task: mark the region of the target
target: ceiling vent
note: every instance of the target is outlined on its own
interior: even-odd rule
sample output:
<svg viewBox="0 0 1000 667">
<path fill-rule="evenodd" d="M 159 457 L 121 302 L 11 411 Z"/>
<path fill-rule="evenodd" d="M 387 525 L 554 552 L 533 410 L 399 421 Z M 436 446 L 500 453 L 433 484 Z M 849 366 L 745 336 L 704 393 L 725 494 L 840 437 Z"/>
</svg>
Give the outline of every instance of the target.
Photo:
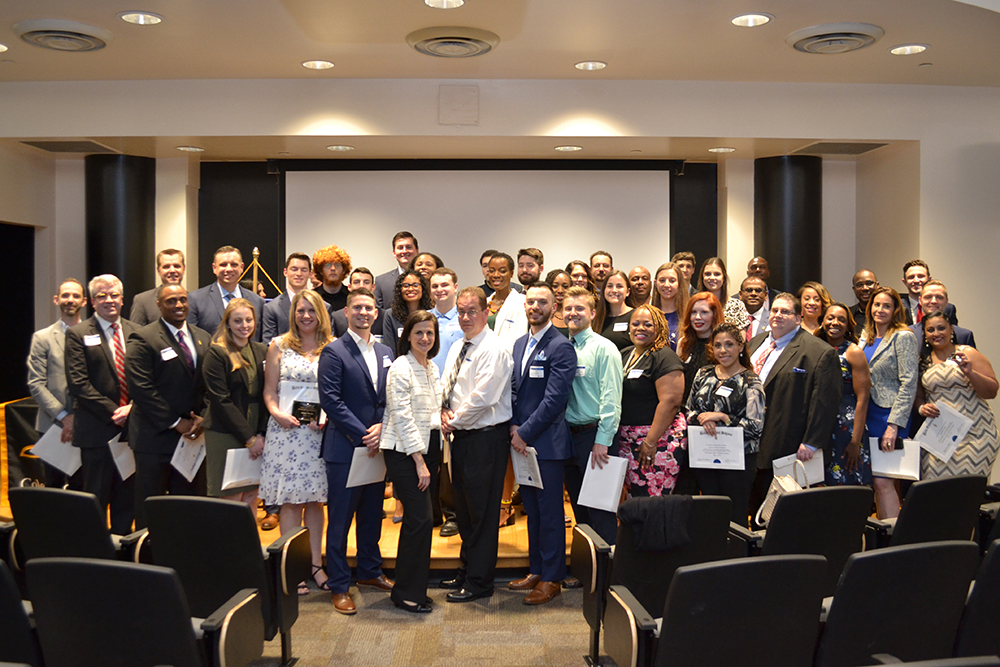
<svg viewBox="0 0 1000 667">
<path fill-rule="evenodd" d="M 875 25 L 863 23 L 831 23 L 805 28 L 791 33 L 785 40 L 788 45 L 799 51 L 806 53 L 825 55 L 834 55 L 858 50 L 869 46 L 874 43 L 884 35 L 884 30 Z"/>
<path fill-rule="evenodd" d="M 112 41 L 113 37 L 112 33 L 101 28 L 71 21 L 42 19 L 21 21 L 13 26 L 13 30 L 27 43 L 47 49 L 66 52 L 83 52 L 99 50 Z"/>
<path fill-rule="evenodd" d="M 432 27 L 410 33 L 406 38 L 408 44 L 419 52 L 428 55 L 446 58 L 464 58 L 482 55 L 493 49 L 500 41 L 499 36 L 494 33 L 476 28 L 462 27 Z"/>
<path fill-rule="evenodd" d="M 88 140 L 45 140 L 41 141 L 24 141 L 20 143 L 49 152 L 63 154 L 70 153 L 99 154 L 108 154 L 118 152 L 101 144 Z"/>
<path fill-rule="evenodd" d="M 818 142 L 794 151 L 794 154 L 821 155 L 860 155 L 887 145 L 886 143 L 835 142 Z"/>
</svg>

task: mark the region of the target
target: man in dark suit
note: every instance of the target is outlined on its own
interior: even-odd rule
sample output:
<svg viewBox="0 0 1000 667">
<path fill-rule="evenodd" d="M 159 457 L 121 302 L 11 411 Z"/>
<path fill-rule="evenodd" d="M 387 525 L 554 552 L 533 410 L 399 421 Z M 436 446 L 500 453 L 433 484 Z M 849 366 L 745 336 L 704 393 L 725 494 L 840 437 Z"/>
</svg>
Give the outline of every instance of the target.
<svg viewBox="0 0 1000 667">
<path fill-rule="evenodd" d="M 849 309 L 855 321 L 855 334 L 858 335 L 863 331 L 867 318 L 866 313 L 867 306 L 872 294 L 879 286 L 878 279 L 872 271 L 865 269 L 861 269 L 855 274 L 852 280 L 852 288 L 857 299 L 857 303 Z"/>
<path fill-rule="evenodd" d="M 400 231 L 392 237 L 392 253 L 398 266 L 385 273 L 375 276 L 374 293 L 378 309 L 384 309 L 389 308 L 393 299 L 395 283 L 399 275 L 407 269 L 410 261 L 414 258 L 419 251 L 419 245 L 417 239 L 410 231 Z"/>
<path fill-rule="evenodd" d="M 572 343 L 552 326 L 551 318 L 555 303 L 554 291 L 547 283 L 537 283 L 527 287 L 525 306 L 530 332 L 515 342 L 513 355 L 511 444 L 517 454 L 526 455 L 529 446 L 536 450 L 543 489 L 522 485 L 521 493 L 528 519 L 529 575 L 507 585 L 512 590 L 528 590 L 525 605 L 545 604 L 561 592 L 561 582 L 566 576 L 564 505 L 562 492 L 564 463 L 572 454 L 572 439 L 565 413 L 576 371 L 576 355 Z"/>
<path fill-rule="evenodd" d="M 749 276 L 743 280 L 740 288 L 739 297 L 744 304 L 751 320 L 747 333 L 750 339 L 767 330 L 769 326 L 769 314 L 770 306 L 768 294 L 770 290 L 762 279 L 756 276 Z"/>
<path fill-rule="evenodd" d="M 136 465 L 135 500 L 136 530 L 146 526 L 144 503 L 147 497 L 166 494 L 179 495 L 206 495 L 206 481 L 204 464 L 190 483 L 170 463 L 181 436 L 193 439 L 199 433 L 202 419 L 199 415 L 204 406 L 204 389 L 202 363 L 211 341 L 210 334 L 186 323 L 188 312 L 188 293 L 182 285 L 163 284 L 159 287 L 157 301 L 161 315 L 160 319 L 134 332 L 129 338 L 126 356 L 126 365 L 129 393 L 133 401 L 133 409 L 129 424 L 129 442 L 134 452 Z"/>
<path fill-rule="evenodd" d="M 320 403 L 328 418 L 322 445 L 322 456 L 326 463 L 328 483 L 327 573 L 329 577 L 324 587 L 330 591 L 335 610 L 343 614 L 355 614 L 356 608 L 349 590 L 351 574 L 346 555 L 348 534 L 352 518 L 356 516 L 357 576 L 359 586 L 370 586 L 389 591 L 394 584 L 381 573 L 382 560 L 379 548 L 384 485 L 383 481 L 351 488 L 345 488 L 356 448 L 366 448 L 369 457 L 377 456 L 386 399 L 386 380 L 392 356 L 389 348 L 374 341 L 370 331 L 376 312 L 375 297 L 368 289 L 360 288 L 349 295 L 347 304 L 349 327 L 347 334 L 326 346 L 321 353 L 318 370 Z"/>
<path fill-rule="evenodd" d="M 770 274 L 769 265 L 766 259 L 760 256 L 755 256 L 748 262 L 747 271 L 746 270 L 747 277 L 759 277 L 765 284 L 769 284 Z M 769 305 L 773 303 L 779 292 L 772 288 L 768 287 L 767 294 L 767 301 L 766 305 L 769 309 Z"/>
<path fill-rule="evenodd" d="M 950 308 L 954 315 L 954 307 L 950 305 L 947 289 L 943 282 L 932 278 L 926 282 L 921 291 L 920 300 L 921 310 L 924 315 L 939 311 L 944 312 L 947 316 Z M 968 345 L 975 348 L 976 344 L 972 330 L 953 325 L 953 330 L 955 337 L 955 342 L 960 345 Z M 912 324 L 910 328 L 916 336 L 919 350 L 923 344 L 923 328 L 922 324 Z"/>
<path fill-rule="evenodd" d="M 758 457 L 758 471 L 751 500 L 751 515 L 763 501 L 773 476 L 772 463 L 774 459 L 794 454 L 802 461 L 811 459 L 817 449 L 828 449 L 842 393 L 842 380 L 839 359 L 835 349 L 801 328 L 801 305 L 797 298 L 787 293 L 779 293 L 772 304 L 769 317 L 770 331 L 756 336 L 749 344 L 750 360 L 754 370 L 760 377 L 765 391 L 765 419 Z"/>
<path fill-rule="evenodd" d="M 134 515 L 134 475 L 122 481 L 108 445 L 109 441 L 122 434 L 131 408 L 126 378 L 125 363 L 126 340 L 136 329 L 133 324 L 120 316 L 123 305 L 122 282 L 114 275 L 106 274 L 94 278 L 87 285 L 95 315 L 66 331 L 65 354 L 67 389 L 74 402 L 74 420 L 72 445 L 81 449 L 82 466 L 79 472 L 82 490 L 96 495 L 101 508 L 111 507 L 111 531 L 117 535 L 131 532 Z"/>
<path fill-rule="evenodd" d="M 180 285 L 183 280 L 185 272 L 185 257 L 182 251 L 170 248 L 159 252 L 156 257 L 157 271 L 161 284 Z M 158 286 L 135 295 L 130 311 L 129 320 L 139 328 L 160 319 L 160 311 L 157 301 Z"/>
<path fill-rule="evenodd" d="M 929 311 L 922 308 L 921 299 L 922 290 L 925 284 L 931 280 L 931 276 L 928 265 L 923 260 L 915 259 L 906 263 L 903 268 L 903 282 L 907 289 L 906 293 L 901 294 L 901 298 L 907 325 L 918 324 L 922 319 L 923 315 Z M 943 311 L 953 326 L 958 324 L 957 313 L 954 305 L 946 303 Z"/>
<path fill-rule="evenodd" d="M 361 288 L 373 290 L 374 278 L 370 270 L 365 267 L 357 267 L 351 273 L 348 288 L 349 292 Z M 347 307 L 329 313 L 331 321 L 332 334 L 338 338 L 347 334 L 348 326 Z M 386 311 L 378 308 L 375 320 L 371 327 L 371 333 L 377 342 L 382 342 L 382 328 L 383 316 Z"/>
<path fill-rule="evenodd" d="M 289 328 L 289 315 L 291 300 L 297 293 L 307 288 L 311 271 L 311 262 L 309 256 L 302 253 L 295 252 L 288 256 L 283 273 L 287 281 L 287 290 L 276 298 L 267 303 L 264 307 L 261 326 L 263 330 L 262 341 L 266 346 L 273 338 L 285 334 Z"/>
<path fill-rule="evenodd" d="M 222 318 L 226 307 L 233 298 L 243 298 L 249 301 L 254 309 L 257 322 L 261 321 L 264 304 L 263 299 L 252 291 L 239 287 L 239 279 L 243 272 L 244 266 L 241 252 L 233 246 L 222 246 L 214 253 L 212 269 L 218 281 L 189 293 L 188 297 L 189 305 L 188 323 L 204 330 L 213 336 Z M 253 340 L 261 341 L 262 327 L 257 326 Z"/>
</svg>

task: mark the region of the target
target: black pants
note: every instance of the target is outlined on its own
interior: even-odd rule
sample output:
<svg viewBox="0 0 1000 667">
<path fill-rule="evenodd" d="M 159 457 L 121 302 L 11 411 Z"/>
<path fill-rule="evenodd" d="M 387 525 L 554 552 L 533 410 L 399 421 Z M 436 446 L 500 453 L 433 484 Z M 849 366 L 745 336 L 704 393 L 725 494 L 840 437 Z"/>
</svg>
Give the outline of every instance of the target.
<svg viewBox="0 0 1000 667">
<path fill-rule="evenodd" d="M 617 517 L 616 513 L 579 505 L 578 500 L 586 470 L 590 463 L 592 450 L 596 440 L 597 428 L 588 431 L 572 434 L 573 448 L 573 457 L 565 462 L 564 477 L 565 485 L 570 497 L 571 504 L 577 524 L 589 524 L 608 544 L 615 545 L 617 533 Z M 616 442 L 609 450 L 609 455 L 617 456 Z"/>
<path fill-rule="evenodd" d="M 432 480 L 430 488 L 434 526 L 440 525 L 446 521 L 454 521 L 456 516 L 454 506 L 453 491 L 450 474 L 446 465 L 439 465 L 438 475 L 433 475 L 434 471 L 432 470 Z"/>
<path fill-rule="evenodd" d="M 103 509 L 110 507 L 111 521 L 111 533 L 118 535 L 125 535 L 131 532 L 135 512 L 134 489 L 134 474 L 125 480 L 121 479 L 110 450 L 107 446 L 80 449 L 82 464 L 80 471 L 82 490 L 97 496 L 99 506 Z"/>
<path fill-rule="evenodd" d="M 389 478 L 392 482 L 395 496 L 402 502 L 405 509 L 398 543 L 395 570 L 395 584 L 390 596 L 399 601 L 423 604 L 426 597 L 430 566 L 430 555 L 433 530 L 433 516 L 430 491 L 438 474 L 441 456 L 440 441 L 440 431 L 434 430 L 432 434 L 428 453 L 423 458 L 431 474 L 431 484 L 425 492 L 418 489 L 418 478 L 414 461 L 409 455 L 393 450 L 384 450 L 384 458 Z"/>
<path fill-rule="evenodd" d="M 150 497 L 168 494 L 173 495 L 203 496 L 207 495 L 205 464 L 201 466 L 191 483 L 171 465 L 172 454 L 138 452 L 134 454 L 136 463 L 135 482 L 135 527 L 137 531 L 148 526 L 145 511 L 145 500 Z"/>
<path fill-rule="evenodd" d="M 462 540 L 459 575 L 465 577 L 465 588 L 471 592 L 480 593 L 493 589 L 498 545 L 500 505 L 510 446 L 509 424 L 505 423 L 496 426 L 472 431 L 456 431 L 453 435 L 451 450 L 452 458 L 452 478 L 457 522 Z"/>
<path fill-rule="evenodd" d="M 731 521 L 735 522 L 744 527 L 748 526 L 750 494 L 757 472 L 756 463 L 757 453 L 745 454 L 745 470 L 693 469 L 700 489 L 706 495 L 719 495 L 729 497 L 732 501 L 732 510 Z"/>
</svg>

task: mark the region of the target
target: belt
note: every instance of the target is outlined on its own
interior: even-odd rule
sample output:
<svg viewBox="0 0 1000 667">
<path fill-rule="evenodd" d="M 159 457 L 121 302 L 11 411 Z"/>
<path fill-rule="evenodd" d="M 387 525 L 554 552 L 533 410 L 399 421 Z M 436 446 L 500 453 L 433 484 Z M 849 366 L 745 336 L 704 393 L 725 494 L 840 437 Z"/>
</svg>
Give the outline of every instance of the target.
<svg viewBox="0 0 1000 667">
<path fill-rule="evenodd" d="M 471 434 L 474 433 L 486 433 L 500 429 L 509 429 L 509 422 L 505 422 L 503 423 L 484 427 L 476 429 L 466 429 L 456 430 L 453 435 L 457 435 L 467 433 Z"/>
<path fill-rule="evenodd" d="M 578 425 L 570 424 L 569 427 L 570 432 L 573 434 L 585 433 L 594 430 L 598 429 L 599 422 L 595 422 L 597 421 L 587 424 L 582 424 Z"/>
</svg>

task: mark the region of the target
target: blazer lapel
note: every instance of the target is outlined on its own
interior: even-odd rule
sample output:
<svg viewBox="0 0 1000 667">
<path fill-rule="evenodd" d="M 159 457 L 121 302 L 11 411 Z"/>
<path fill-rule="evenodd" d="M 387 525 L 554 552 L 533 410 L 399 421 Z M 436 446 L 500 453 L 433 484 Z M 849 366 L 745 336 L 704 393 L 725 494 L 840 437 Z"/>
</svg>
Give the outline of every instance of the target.
<svg viewBox="0 0 1000 667">
<path fill-rule="evenodd" d="M 161 319 L 160 321 L 160 335 L 163 342 L 168 346 L 173 349 L 180 359 L 184 361 L 185 356 L 184 352 L 181 348 L 179 343 Z M 183 364 L 189 375 L 193 375 L 194 369 L 190 368 L 185 361 Z M 192 336 L 188 338 L 194 338 Z"/>
<path fill-rule="evenodd" d="M 224 318 L 225 308 L 223 305 L 221 291 L 217 281 L 210 286 L 209 291 L 210 300 L 219 317 L 220 321 Z"/>
<path fill-rule="evenodd" d="M 777 360 L 768 373 L 767 381 L 764 384 L 765 389 L 777 375 L 780 370 L 786 365 L 794 354 L 800 344 L 801 335 L 807 335 L 804 330 L 800 330 L 785 347 Z"/>
<path fill-rule="evenodd" d="M 60 323 L 61 322 L 56 322 L 50 329 L 52 339 L 55 346 L 61 354 L 64 352 L 64 348 L 65 334 Z"/>
<path fill-rule="evenodd" d="M 536 357 L 549 343 L 553 334 L 557 332 L 554 327 L 550 327 L 550 329 L 544 334 L 528 356 L 528 358 L 523 367 L 530 377 L 530 369 L 532 362 Z M 519 378 L 517 383 L 518 389 L 525 378 L 525 374 L 521 372 L 520 367 L 516 367 L 514 371 L 519 373 Z M 529 339 L 525 341 L 525 350 L 530 342 L 530 330 L 529 332 Z"/>
<path fill-rule="evenodd" d="M 871 366 L 880 355 L 891 345 L 893 333 L 884 336 L 877 346 L 869 364 Z"/>
<path fill-rule="evenodd" d="M 363 384 L 367 386 L 370 393 L 377 397 L 376 389 L 370 380 L 370 370 L 357 344 L 352 337 L 348 333 L 345 342 L 352 356 L 360 368 L 364 377 L 369 380 Z M 379 369 L 378 378 L 380 385 L 382 381 L 381 370 Z M 378 359 L 376 359 L 378 365 Z"/>
<path fill-rule="evenodd" d="M 117 371 L 111 346 L 113 343 L 110 339 L 110 331 L 107 337 L 96 315 L 91 317 L 91 324 L 93 332 L 99 336 L 102 342 L 101 347 L 106 359 L 111 376 L 117 380 Z"/>
</svg>

